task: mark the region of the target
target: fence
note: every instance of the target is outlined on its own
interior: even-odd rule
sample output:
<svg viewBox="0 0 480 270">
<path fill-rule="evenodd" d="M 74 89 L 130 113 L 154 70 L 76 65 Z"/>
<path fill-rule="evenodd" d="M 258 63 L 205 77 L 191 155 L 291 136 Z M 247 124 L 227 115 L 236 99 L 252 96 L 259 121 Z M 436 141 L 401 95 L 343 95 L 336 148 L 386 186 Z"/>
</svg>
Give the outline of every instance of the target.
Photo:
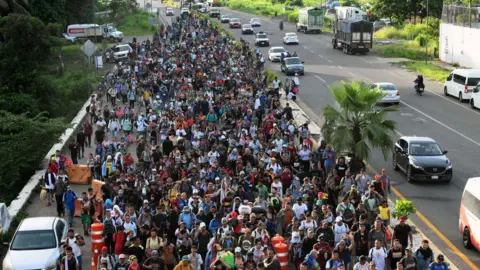
<svg viewBox="0 0 480 270">
<path fill-rule="evenodd" d="M 456 5 L 450 4 L 452 5 L 444 5 L 442 12 L 442 23 L 451 24 L 459 26 L 467 27 L 472 28 L 480 28 L 480 7 L 469 7 L 460 5 Z"/>
</svg>

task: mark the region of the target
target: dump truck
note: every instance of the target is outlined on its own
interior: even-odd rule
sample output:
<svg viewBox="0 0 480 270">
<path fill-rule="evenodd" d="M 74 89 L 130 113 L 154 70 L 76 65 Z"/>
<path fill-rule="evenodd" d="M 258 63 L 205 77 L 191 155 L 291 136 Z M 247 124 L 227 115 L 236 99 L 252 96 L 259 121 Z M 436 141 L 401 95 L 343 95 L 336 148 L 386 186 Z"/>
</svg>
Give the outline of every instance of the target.
<svg viewBox="0 0 480 270">
<path fill-rule="evenodd" d="M 316 32 L 320 33 L 324 27 L 324 19 L 325 9 L 322 7 L 305 7 L 307 8 L 300 9 L 298 15 L 298 21 L 296 25 L 296 30 L 299 32 L 303 32 L 307 33 L 312 32 Z"/>
<path fill-rule="evenodd" d="M 355 18 L 351 19 L 336 20 L 333 30 L 334 30 L 334 36 L 332 39 L 332 45 L 334 49 L 342 49 L 345 54 L 353 54 L 360 53 L 365 54 L 369 52 L 372 48 L 373 40 L 373 23 L 362 19 Z"/>
</svg>

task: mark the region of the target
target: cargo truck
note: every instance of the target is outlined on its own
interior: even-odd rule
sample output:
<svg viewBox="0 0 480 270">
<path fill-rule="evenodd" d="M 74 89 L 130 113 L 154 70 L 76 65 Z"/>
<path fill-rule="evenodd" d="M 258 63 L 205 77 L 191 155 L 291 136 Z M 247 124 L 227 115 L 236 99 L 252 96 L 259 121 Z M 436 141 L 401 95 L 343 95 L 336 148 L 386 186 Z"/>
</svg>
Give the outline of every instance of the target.
<svg viewBox="0 0 480 270">
<path fill-rule="evenodd" d="M 373 23 L 357 18 L 350 19 L 336 20 L 333 30 L 334 30 L 334 36 L 332 39 L 332 45 L 334 49 L 342 49 L 345 54 L 353 54 L 360 53 L 367 54 L 372 47 L 373 41 Z"/>
<path fill-rule="evenodd" d="M 67 30 L 67 34 L 74 37 L 78 39 L 85 39 L 96 40 L 101 41 L 99 40 L 105 39 L 116 42 L 120 42 L 123 40 L 124 36 L 122 32 L 116 30 L 115 26 L 112 24 L 106 24 L 102 25 L 94 24 L 71 24 L 73 25 L 68 25 Z"/>
<path fill-rule="evenodd" d="M 316 32 L 320 33 L 324 27 L 324 19 L 325 9 L 322 7 L 305 7 L 307 8 L 300 9 L 298 15 L 298 22 L 296 25 L 296 30 L 299 32 L 309 33 L 310 32 Z"/>
</svg>

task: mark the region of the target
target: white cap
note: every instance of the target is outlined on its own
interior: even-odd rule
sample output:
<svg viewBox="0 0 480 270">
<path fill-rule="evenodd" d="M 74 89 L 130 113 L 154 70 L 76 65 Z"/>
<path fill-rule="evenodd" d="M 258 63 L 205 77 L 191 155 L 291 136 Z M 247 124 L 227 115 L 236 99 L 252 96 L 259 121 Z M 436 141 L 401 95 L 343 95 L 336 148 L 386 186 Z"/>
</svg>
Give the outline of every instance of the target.
<svg viewBox="0 0 480 270">
<path fill-rule="evenodd" d="M 241 251 L 242 251 L 240 247 L 236 247 L 235 249 L 235 253 L 241 253 Z"/>
<path fill-rule="evenodd" d="M 144 203 L 149 203 L 149 201 L 148 200 L 144 200 L 143 203 L 146 204 Z"/>
<path fill-rule="evenodd" d="M 335 222 L 339 222 L 342 221 L 342 217 L 341 216 L 337 216 L 335 220 Z"/>
</svg>

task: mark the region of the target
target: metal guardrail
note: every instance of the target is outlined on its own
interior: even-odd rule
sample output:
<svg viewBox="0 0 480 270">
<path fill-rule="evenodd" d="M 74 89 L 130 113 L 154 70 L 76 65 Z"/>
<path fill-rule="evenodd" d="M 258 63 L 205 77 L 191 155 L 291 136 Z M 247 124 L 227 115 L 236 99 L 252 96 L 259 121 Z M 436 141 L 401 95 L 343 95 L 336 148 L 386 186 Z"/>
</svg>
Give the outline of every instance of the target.
<svg viewBox="0 0 480 270">
<path fill-rule="evenodd" d="M 442 21 L 443 23 L 456 25 L 471 28 L 480 28 L 480 7 L 468 7 L 468 6 L 449 4 L 451 5 L 444 5 L 442 11 Z"/>
</svg>

